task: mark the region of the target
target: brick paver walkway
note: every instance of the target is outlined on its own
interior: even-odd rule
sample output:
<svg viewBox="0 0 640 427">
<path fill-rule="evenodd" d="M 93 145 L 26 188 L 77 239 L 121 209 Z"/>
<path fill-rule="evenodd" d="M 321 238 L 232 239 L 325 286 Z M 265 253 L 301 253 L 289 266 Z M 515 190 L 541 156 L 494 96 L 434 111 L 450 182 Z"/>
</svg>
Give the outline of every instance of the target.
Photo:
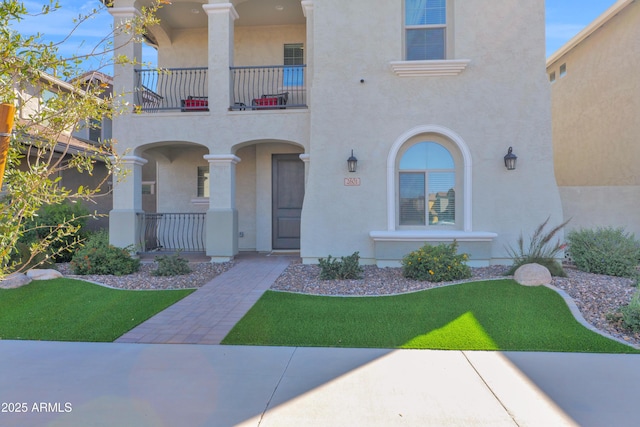
<svg viewBox="0 0 640 427">
<path fill-rule="evenodd" d="M 236 258 L 237 264 L 232 268 L 214 279 L 185 298 L 115 340 L 120 343 L 168 343 L 191 344 L 218 344 L 279 276 L 294 258 L 293 256 L 277 255 L 242 254 Z"/>
</svg>

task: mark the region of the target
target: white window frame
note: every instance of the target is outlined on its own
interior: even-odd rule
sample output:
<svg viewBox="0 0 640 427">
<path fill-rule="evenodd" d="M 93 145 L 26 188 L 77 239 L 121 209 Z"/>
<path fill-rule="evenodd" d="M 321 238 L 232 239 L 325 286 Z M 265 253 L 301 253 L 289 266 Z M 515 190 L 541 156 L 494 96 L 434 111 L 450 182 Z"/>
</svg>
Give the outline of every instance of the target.
<svg viewBox="0 0 640 427">
<path fill-rule="evenodd" d="M 406 55 L 407 51 L 406 40 L 407 29 L 416 28 L 419 26 L 406 26 L 406 1 L 403 0 L 402 23 L 402 61 L 390 61 L 391 70 L 399 77 L 425 77 L 456 76 L 463 72 L 471 61 L 468 59 L 455 59 L 454 44 L 454 13 L 453 0 L 446 0 L 445 49 L 445 59 L 439 60 L 407 60 Z"/>
<path fill-rule="evenodd" d="M 387 230 L 392 231 L 408 228 L 405 226 L 399 227 L 398 203 L 399 199 L 398 191 L 399 185 L 398 163 L 405 146 L 412 138 L 424 134 L 430 134 L 437 135 L 448 141 L 457 148 L 462 159 L 462 165 L 456 166 L 456 174 L 463 174 L 455 180 L 461 180 L 463 188 L 456 190 L 462 192 L 461 198 L 456 198 L 462 202 L 456 204 L 456 230 L 467 232 L 472 232 L 472 162 L 471 153 L 465 141 L 456 133 L 445 127 L 437 125 L 424 125 L 412 128 L 398 137 L 390 150 L 387 161 Z M 421 227 L 428 230 L 433 227 Z"/>
<path fill-rule="evenodd" d="M 461 181 L 459 179 L 459 162 L 449 146 L 454 145 L 446 141 L 436 135 L 427 135 L 415 141 L 407 141 L 399 152 L 396 161 L 396 167 L 398 191 L 396 195 L 396 200 L 398 224 L 398 228 L 404 229 L 409 228 L 413 229 L 417 228 L 432 229 L 458 229 L 460 220 L 459 211 L 462 207 L 460 206 L 459 195 Z M 455 178 L 453 190 L 455 191 L 453 224 L 439 223 L 431 224 L 429 216 L 430 212 L 429 204 L 430 198 L 429 188 L 430 174 L 440 172 L 449 173 L 453 173 Z M 402 223 L 400 204 L 400 175 L 404 173 L 411 174 L 419 174 L 424 176 L 424 224 L 414 224 Z M 423 143 L 429 143 L 438 144 L 448 152 L 454 163 L 454 168 L 440 169 L 436 168 L 430 169 L 400 169 L 400 164 L 404 155 L 413 147 Z"/>
<path fill-rule="evenodd" d="M 210 198 L 210 166 L 197 166 L 197 173 L 196 196 L 198 198 Z"/>
<path fill-rule="evenodd" d="M 445 0 L 445 24 L 433 24 L 411 25 L 407 25 L 406 10 L 406 0 L 402 1 L 404 6 L 403 13 L 403 41 L 404 39 L 403 58 L 407 61 L 443 61 L 449 59 L 452 54 L 450 47 L 452 34 L 450 25 L 452 8 L 451 5 L 451 0 Z M 428 59 L 424 58 L 409 60 L 408 56 L 407 33 L 411 30 L 428 30 L 431 29 L 443 29 L 444 37 L 442 49 L 443 49 L 443 58 L 434 58 Z"/>
</svg>

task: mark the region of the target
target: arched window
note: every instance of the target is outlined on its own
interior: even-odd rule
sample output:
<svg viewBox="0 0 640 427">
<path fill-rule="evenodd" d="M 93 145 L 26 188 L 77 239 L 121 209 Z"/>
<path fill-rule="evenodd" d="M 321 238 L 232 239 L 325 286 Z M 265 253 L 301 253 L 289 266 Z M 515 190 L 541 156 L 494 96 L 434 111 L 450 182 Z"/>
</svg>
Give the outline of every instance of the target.
<svg viewBox="0 0 640 427">
<path fill-rule="evenodd" d="M 398 226 L 456 226 L 456 195 L 459 187 L 456 171 L 456 163 L 451 152 L 440 143 L 426 140 L 415 143 L 407 147 L 401 155 L 398 165 Z"/>
</svg>

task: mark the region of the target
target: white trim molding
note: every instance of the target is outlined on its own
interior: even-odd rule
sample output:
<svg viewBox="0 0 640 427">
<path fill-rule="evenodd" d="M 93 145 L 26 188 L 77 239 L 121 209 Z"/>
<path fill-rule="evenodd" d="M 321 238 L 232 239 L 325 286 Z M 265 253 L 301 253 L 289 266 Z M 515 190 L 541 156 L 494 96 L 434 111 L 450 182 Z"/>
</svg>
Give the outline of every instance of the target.
<svg viewBox="0 0 640 427">
<path fill-rule="evenodd" d="M 122 156 L 120 159 L 122 164 L 131 165 L 142 166 L 148 163 L 148 160 L 145 159 L 141 157 L 130 155 L 128 156 Z M 113 158 L 112 156 L 113 161 L 115 160 L 114 156 Z"/>
<path fill-rule="evenodd" d="M 438 125 L 421 125 L 413 128 L 400 135 L 396 140 L 390 150 L 387 161 L 387 217 L 388 221 L 387 226 L 388 231 L 396 231 L 396 161 L 398 153 L 401 148 L 408 140 L 417 135 L 431 133 L 440 135 L 445 137 L 454 143 L 459 149 L 462 155 L 463 163 L 463 229 L 466 232 L 471 232 L 472 228 L 472 158 L 470 150 L 464 140 L 457 134 L 448 128 Z"/>
<path fill-rule="evenodd" d="M 121 7 L 117 8 L 108 8 L 108 11 L 112 16 L 117 17 L 126 17 L 141 16 L 141 12 L 137 9 L 134 7 Z"/>
<path fill-rule="evenodd" d="M 314 2 L 310 0 L 302 0 L 301 3 L 301 4 L 303 11 L 304 16 L 307 17 L 308 13 L 312 11 L 314 7 Z"/>
<path fill-rule="evenodd" d="M 203 4 L 202 7 L 206 14 L 209 15 L 219 13 L 229 13 L 233 20 L 236 20 L 240 17 L 232 3 L 217 3 L 215 4 Z"/>
<path fill-rule="evenodd" d="M 420 242 L 439 242 L 448 241 L 469 242 L 491 242 L 498 236 L 495 232 L 478 232 L 454 230 L 435 230 L 431 231 L 423 230 L 394 230 L 392 231 L 370 231 L 370 237 L 376 242 L 392 242 L 397 241 Z"/>
<path fill-rule="evenodd" d="M 218 164 L 224 163 L 228 163 L 237 164 L 242 160 L 240 158 L 232 154 L 224 154 L 222 155 L 206 155 L 202 157 L 206 160 L 211 164 L 219 163 Z"/>
<path fill-rule="evenodd" d="M 463 72 L 471 61 L 467 59 L 461 59 L 457 60 L 432 60 L 410 61 L 392 61 L 390 64 L 394 73 L 400 77 L 447 76 L 456 76 Z"/>
</svg>

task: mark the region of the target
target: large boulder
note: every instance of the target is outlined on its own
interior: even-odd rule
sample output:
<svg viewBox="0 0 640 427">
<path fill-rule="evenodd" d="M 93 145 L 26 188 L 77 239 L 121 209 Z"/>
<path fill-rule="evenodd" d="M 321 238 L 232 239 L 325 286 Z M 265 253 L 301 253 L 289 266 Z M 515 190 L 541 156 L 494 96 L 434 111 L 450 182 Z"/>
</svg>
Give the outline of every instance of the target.
<svg viewBox="0 0 640 427">
<path fill-rule="evenodd" d="M 60 278 L 64 276 L 58 271 L 53 269 L 31 269 L 26 272 L 27 277 L 28 277 L 32 280 L 46 280 Z"/>
<path fill-rule="evenodd" d="M 6 289 L 17 288 L 29 284 L 32 280 L 31 278 L 27 277 L 27 275 L 23 273 L 13 273 L 9 275 L 0 280 L 0 288 Z"/>
<path fill-rule="evenodd" d="M 517 269 L 514 274 L 514 279 L 520 284 L 526 286 L 537 286 L 550 284 L 552 280 L 551 274 L 547 268 L 537 263 L 532 263 L 530 264 L 524 264 Z"/>
</svg>

